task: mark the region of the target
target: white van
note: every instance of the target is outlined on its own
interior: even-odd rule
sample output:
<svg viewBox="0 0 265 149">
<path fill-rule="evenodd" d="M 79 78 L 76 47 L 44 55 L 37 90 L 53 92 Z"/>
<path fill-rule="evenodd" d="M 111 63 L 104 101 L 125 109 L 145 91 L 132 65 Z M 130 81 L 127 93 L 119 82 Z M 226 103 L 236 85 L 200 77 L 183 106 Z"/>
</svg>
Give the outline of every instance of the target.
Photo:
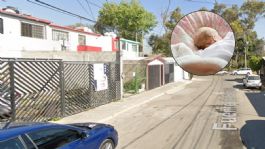
<svg viewBox="0 0 265 149">
<path fill-rule="evenodd" d="M 232 72 L 233 75 L 251 75 L 252 74 L 252 70 L 249 68 L 241 68 Z"/>
</svg>

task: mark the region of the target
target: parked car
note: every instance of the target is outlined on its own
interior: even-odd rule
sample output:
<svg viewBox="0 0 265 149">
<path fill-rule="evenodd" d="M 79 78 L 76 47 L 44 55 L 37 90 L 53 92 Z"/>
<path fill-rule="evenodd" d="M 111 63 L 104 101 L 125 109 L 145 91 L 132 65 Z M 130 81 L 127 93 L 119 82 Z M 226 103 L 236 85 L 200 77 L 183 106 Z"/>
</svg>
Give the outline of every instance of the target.
<svg viewBox="0 0 265 149">
<path fill-rule="evenodd" d="M 50 123 L 29 123 L 25 124 L 12 124 L 3 127 L 0 131 L 0 148 L 3 149 L 56 149 L 113 149 L 117 146 L 118 140 L 118 134 L 114 127 L 110 125 L 106 124 L 88 123 L 68 124 L 66 125 Z"/>
<path fill-rule="evenodd" d="M 237 70 L 235 70 L 231 73 L 234 75 L 247 75 L 248 73 L 248 75 L 252 74 L 252 70 L 249 68 L 241 68 Z"/>
<path fill-rule="evenodd" d="M 0 120 L 3 119 L 9 118 L 11 115 L 11 96 L 9 91 L 9 87 L 7 84 L 4 88 L 3 82 L 1 80 L 0 82 Z M 17 98 L 21 97 L 21 94 L 17 92 L 15 92 L 15 99 L 19 99 Z M 18 100 L 15 100 L 15 104 L 17 108 L 18 105 Z"/>
<path fill-rule="evenodd" d="M 218 75 L 223 75 L 228 74 L 228 71 L 223 70 L 216 73 Z"/>
<path fill-rule="evenodd" d="M 247 75 L 246 78 L 243 79 L 243 86 L 245 86 L 247 88 L 251 87 L 256 88 L 257 88 L 261 89 L 262 85 L 261 81 L 260 76 L 256 75 Z"/>
<path fill-rule="evenodd" d="M 6 92 L 2 93 L 0 93 L 0 119 L 2 119 L 9 118 L 11 115 L 11 104 L 10 93 Z M 21 95 L 17 92 L 15 92 L 15 97 L 16 99 L 20 97 Z M 15 100 L 16 109 L 18 106 L 18 100 Z"/>
</svg>

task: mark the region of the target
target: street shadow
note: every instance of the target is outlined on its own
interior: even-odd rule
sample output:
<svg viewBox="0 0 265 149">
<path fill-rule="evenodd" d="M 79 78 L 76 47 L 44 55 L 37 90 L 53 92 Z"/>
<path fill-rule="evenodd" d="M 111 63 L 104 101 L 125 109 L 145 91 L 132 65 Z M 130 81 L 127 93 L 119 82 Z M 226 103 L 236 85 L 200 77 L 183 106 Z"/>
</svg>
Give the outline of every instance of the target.
<svg viewBox="0 0 265 149">
<path fill-rule="evenodd" d="M 225 81 L 233 81 L 239 83 L 243 83 L 243 77 L 239 78 L 235 78 L 231 79 L 225 79 Z"/>
<path fill-rule="evenodd" d="M 264 149 L 265 147 L 265 120 L 248 120 L 244 126 L 240 129 L 240 136 L 243 143 L 248 149 Z"/>
<path fill-rule="evenodd" d="M 248 92 L 250 93 L 245 93 L 248 99 L 252 105 L 255 109 L 259 116 L 264 117 L 265 117 L 265 101 L 264 92 Z"/>
<path fill-rule="evenodd" d="M 247 87 L 243 86 L 243 83 L 239 84 L 233 85 L 233 89 L 234 88 L 246 91 L 260 91 L 260 89 L 252 87 L 245 88 Z"/>
<path fill-rule="evenodd" d="M 233 85 L 233 88 L 241 89 L 241 90 L 246 88 L 242 85 L 244 84 L 235 84 L 237 85 Z"/>
</svg>

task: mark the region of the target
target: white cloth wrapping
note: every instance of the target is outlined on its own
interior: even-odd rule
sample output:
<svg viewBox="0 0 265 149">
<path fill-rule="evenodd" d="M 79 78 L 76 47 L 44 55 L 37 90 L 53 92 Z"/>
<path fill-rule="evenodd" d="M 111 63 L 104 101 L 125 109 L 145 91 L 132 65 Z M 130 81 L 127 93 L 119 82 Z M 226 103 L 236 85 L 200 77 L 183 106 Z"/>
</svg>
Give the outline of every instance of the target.
<svg viewBox="0 0 265 149">
<path fill-rule="evenodd" d="M 224 38 L 223 39 L 216 42 L 205 49 L 203 50 L 199 50 L 195 52 L 184 43 L 178 43 L 174 45 L 171 45 L 172 52 L 174 57 L 175 58 L 177 63 L 181 66 L 187 64 L 199 63 L 204 64 L 213 64 L 217 65 L 222 68 L 224 68 L 228 63 L 233 54 L 234 49 L 235 45 L 235 41 L 234 37 L 233 32 L 228 32 Z"/>
</svg>

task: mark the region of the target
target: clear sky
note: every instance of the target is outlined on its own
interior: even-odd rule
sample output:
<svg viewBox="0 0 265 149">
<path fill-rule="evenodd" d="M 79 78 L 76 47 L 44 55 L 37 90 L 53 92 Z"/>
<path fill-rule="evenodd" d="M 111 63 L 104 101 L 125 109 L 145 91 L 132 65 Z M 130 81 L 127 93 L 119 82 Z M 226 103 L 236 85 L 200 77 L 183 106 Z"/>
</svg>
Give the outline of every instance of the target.
<svg viewBox="0 0 265 149">
<path fill-rule="evenodd" d="M 0 7 L 3 8 L 7 6 L 12 6 L 16 7 L 24 13 L 30 14 L 33 16 L 49 20 L 57 24 L 62 25 L 68 25 L 80 22 L 83 23 L 90 23 L 83 20 L 60 13 L 54 11 L 37 5 L 31 3 L 26 0 L 0 0 Z M 98 14 L 98 11 L 104 2 L 109 1 L 109 2 L 113 1 L 118 2 L 121 0 L 87 0 L 90 4 L 93 14 L 90 13 L 89 8 L 85 0 L 41 0 L 45 2 L 64 9 L 74 13 L 79 14 L 88 18 L 95 20 Z M 171 5 L 170 3 L 169 11 L 173 10 L 177 7 L 181 7 L 182 13 L 186 14 L 197 10 L 203 7 L 205 7 L 209 9 L 213 9 L 213 4 L 207 2 L 214 2 L 214 0 L 193 0 L 196 1 L 201 1 L 199 2 L 191 2 L 191 0 L 171 0 Z M 140 0 L 141 4 L 150 12 L 154 14 L 157 18 L 158 22 L 159 22 L 157 26 L 152 32 L 160 35 L 162 30 L 161 23 L 161 13 L 167 9 L 168 5 L 168 0 Z M 255 29 L 257 32 L 259 37 L 265 37 L 265 19 L 260 19 L 256 24 Z M 236 4 L 240 6 L 244 1 L 242 0 L 217 0 L 218 3 L 232 4 Z M 79 2 L 80 2 L 87 11 L 86 11 L 80 6 Z M 30 0 L 33 1 L 35 0 Z"/>
</svg>

